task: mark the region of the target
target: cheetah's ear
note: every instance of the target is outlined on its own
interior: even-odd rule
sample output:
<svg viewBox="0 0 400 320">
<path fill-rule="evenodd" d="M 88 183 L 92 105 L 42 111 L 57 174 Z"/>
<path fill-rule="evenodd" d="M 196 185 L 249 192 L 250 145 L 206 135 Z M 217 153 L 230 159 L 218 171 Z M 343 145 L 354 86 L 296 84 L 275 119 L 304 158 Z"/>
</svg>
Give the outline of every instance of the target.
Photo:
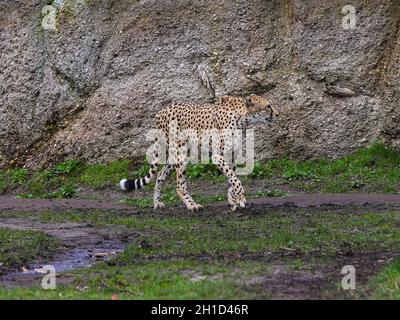
<svg viewBox="0 0 400 320">
<path fill-rule="evenodd" d="M 247 106 L 250 106 L 252 104 L 251 101 L 250 97 L 252 96 L 247 96 L 243 98 L 245 99 L 244 100 Z"/>
</svg>

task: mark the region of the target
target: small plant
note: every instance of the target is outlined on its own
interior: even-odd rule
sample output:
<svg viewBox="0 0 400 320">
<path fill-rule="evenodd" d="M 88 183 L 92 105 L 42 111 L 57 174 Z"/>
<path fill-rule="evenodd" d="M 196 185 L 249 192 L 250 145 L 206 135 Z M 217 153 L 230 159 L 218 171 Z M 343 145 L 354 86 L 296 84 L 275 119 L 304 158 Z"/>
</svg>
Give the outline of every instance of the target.
<svg viewBox="0 0 400 320">
<path fill-rule="evenodd" d="M 178 203 L 179 203 L 180 200 L 176 194 L 174 189 L 172 188 L 167 188 L 161 197 L 163 202 L 164 202 L 168 205 L 174 205 Z"/>
<path fill-rule="evenodd" d="M 148 173 L 150 169 L 150 164 L 149 166 L 148 162 L 145 162 L 137 168 L 130 174 L 135 177 L 142 177 L 148 174 Z"/>
<path fill-rule="evenodd" d="M 293 181 L 301 179 L 315 179 L 316 177 L 315 175 L 308 171 L 301 170 L 301 169 L 294 168 L 287 171 L 283 174 L 282 178 L 287 181 Z"/>
<path fill-rule="evenodd" d="M 266 176 L 266 171 L 264 166 L 257 161 L 254 165 L 253 171 L 250 176 L 250 177 L 255 178 L 260 178 Z"/>
<path fill-rule="evenodd" d="M 0 193 L 1 193 L 7 189 L 9 185 L 10 180 L 8 175 L 5 171 L 1 170 L 0 171 Z"/>
<path fill-rule="evenodd" d="M 258 192 L 254 195 L 257 197 L 279 197 L 286 196 L 289 194 L 279 189 L 273 189 L 275 190 L 260 191 L 256 191 Z"/>
<path fill-rule="evenodd" d="M 118 160 L 107 164 L 96 164 L 83 166 L 82 170 L 78 178 L 77 177 L 77 182 L 94 189 L 99 189 L 103 188 L 107 186 L 113 186 L 117 183 L 124 178 L 135 178 L 140 176 L 136 171 L 132 173 L 130 169 L 131 161 L 127 160 Z M 144 175 L 147 174 L 149 168 L 150 167 L 146 166 L 146 170 L 142 169 L 143 171 L 139 173 L 145 172 Z M 144 164 L 141 168 L 145 166 Z"/>
<path fill-rule="evenodd" d="M 148 198 L 132 199 L 134 198 L 127 198 L 123 200 L 122 199 L 121 203 L 142 208 L 150 208 L 153 206 L 153 202 L 152 199 Z"/>
<path fill-rule="evenodd" d="M 76 194 L 76 189 L 72 186 L 62 186 L 56 191 L 52 192 L 49 194 L 48 195 L 49 198 L 59 198 L 57 199 L 64 198 L 71 198 L 75 196 Z"/>
<path fill-rule="evenodd" d="M 216 177 L 221 175 L 221 173 L 217 166 L 211 163 L 207 163 L 209 164 L 200 164 L 189 166 L 188 171 L 187 169 L 188 177 L 193 179 L 209 177 Z"/>
<path fill-rule="evenodd" d="M 30 193 L 29 194 L 25 194 L 25 193 L 23 194 L 19 194 L 15 197 L 18 199 L 23 198 L 29 199 L 34 198 L 34 195 Z"/>
<path fill-rule="evenodd" d="M 79 162 L 75 160 L 69 160 L 67 161 L 57 165 L 52 171 L 54 174 L 69 174 L 75 171 L 76 171 L 79 166 Z"/>
<path fill-rule="evenodd" d="M 21 184 L 25 182 L 27 179 L 29 171 L 25 168 L 19 168 L 14 170 L 13 170 L 11 174 L 12 181 L 15 183 Z"/>
</svg>

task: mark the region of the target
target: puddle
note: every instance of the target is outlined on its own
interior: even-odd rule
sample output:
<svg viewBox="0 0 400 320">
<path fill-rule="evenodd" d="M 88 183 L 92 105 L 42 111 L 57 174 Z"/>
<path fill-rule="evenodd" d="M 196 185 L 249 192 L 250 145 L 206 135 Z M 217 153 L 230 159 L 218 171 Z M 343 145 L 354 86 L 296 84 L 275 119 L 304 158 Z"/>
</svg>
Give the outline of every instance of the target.
<svg viewBox="0 0 400 320">
<path fill-rule="evenodd" d="M 79 248 L 75 249 L 71 249 L 53 260 L 48 262 L 36 263 L 29 266 L 29 269 L 16 272 L 13 274 L 43 274 L 49 272 L 42 267 L 49 265 L 53 267 L 57 273 L 69 271 L 84 268 L 89 268 L 99 262 L 109 261 L 123 251 L 124 247 L 123 245 L 117 245 L 114 243 L 109 246 L 89 249 L 85 249 Z"/>
<path fill-rule="evenodd" d="M 107 261 L 117 256 L 117 254 L 123 251 L 127 242 L 126 236 L 123 240 L 115 229 L 99 229 L 93 228 L 81 223 L 47 223 L 28 219 L 14 218 L 5 218 L 0 220 L 0 227 L 18 230 L 38 230 L 56 238 L 61 241 L 61 246 L 60 251 L 47 261 L 40 260 L 21 269 L 7 274 L 8 276 L 17 277 L 22 277 L 32 275 L 36 275 L 49 273 L 49 269 L 43 266 L 50 266 L 54 267 L 56 273 L 65 272 L 81 268 L 88 268 L 99 262 Z"/>
</svg>

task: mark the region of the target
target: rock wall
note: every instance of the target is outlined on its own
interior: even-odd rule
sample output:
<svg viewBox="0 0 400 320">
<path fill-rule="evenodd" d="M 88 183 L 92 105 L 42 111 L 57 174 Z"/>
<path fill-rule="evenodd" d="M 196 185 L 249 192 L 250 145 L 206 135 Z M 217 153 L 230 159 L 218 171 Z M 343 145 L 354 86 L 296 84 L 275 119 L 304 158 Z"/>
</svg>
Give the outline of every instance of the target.
<svg viewBox="0 0 400 320">
<path fill-rule="evenodd" d="M 77 158 L 90 162 L 102 162 L 120 158 L 143 159 L 143 153 L 149 144 L 144 135 L 154 124 L 154 115 L 169 100 L 211 101 L 210 91 L 198 79 L 207 74 L 217 96 L 227 94 L 244 95 L 254 93 L 266 95 L 282 113 L 276 124 L 256 127 L 256 157 L 263 160 L 283 156 L 299 158 L 339 157 L 378 139 L 400 148 L 400 0 L 354 0 L 356 23 L 354 29 L 346 29 L 341 25 L 345 15 L 341 10 L 350 1 L 307 0 L 251 0 L 141 0 L 98 0 L 18 1 L 0 0 L 0 164 L 7 165 L 41 166 L 71 158 Z M 43 7 L 49 4 L 55 8 L 56 30 L 44 29 L 42 22 L 49 17 Z"/>
</svg>

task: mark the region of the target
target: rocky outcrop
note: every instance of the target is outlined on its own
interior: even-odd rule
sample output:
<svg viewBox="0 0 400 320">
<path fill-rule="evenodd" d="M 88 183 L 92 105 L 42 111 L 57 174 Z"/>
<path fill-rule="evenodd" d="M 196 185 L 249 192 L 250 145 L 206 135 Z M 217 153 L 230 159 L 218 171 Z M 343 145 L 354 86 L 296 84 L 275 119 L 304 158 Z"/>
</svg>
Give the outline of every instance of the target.
<svg viewBox="0 0 400 320">
<path fill-rule="evenodd" d="M 55 8 L 56 30 L 42 28 L 47 15 L 42 9 L 49 1 L 1 1 L 0 20 L 0 164 L 40 166 L 70 158 L 78 158 L 92 163 L 120 158 L 143 159 L 143 154 L 149 143 L 145 138 L 145 132 L 152 127 L 155 113 L 169 100 L 210 101 L 213 90 L 217 96 L 227 94 L 245 95 L 251 93 L 265 94 L 281 112 L 280 120 L 274 124 L 256 127 L 256 156 L 261 160 L 285 155 L 298 158 L 339 157 L 378 139 L 400 148 L 400 30 L 400 4 L 398 0 L 354 1 L 356 23 L 354 29 L 344 28 L 342 24 L 346 12 L 341 12 L 347 1 L 298 1 L 168 0 L 116 1 L 96 0 L 56 1 L 51 5 Z"/>
</svg>

